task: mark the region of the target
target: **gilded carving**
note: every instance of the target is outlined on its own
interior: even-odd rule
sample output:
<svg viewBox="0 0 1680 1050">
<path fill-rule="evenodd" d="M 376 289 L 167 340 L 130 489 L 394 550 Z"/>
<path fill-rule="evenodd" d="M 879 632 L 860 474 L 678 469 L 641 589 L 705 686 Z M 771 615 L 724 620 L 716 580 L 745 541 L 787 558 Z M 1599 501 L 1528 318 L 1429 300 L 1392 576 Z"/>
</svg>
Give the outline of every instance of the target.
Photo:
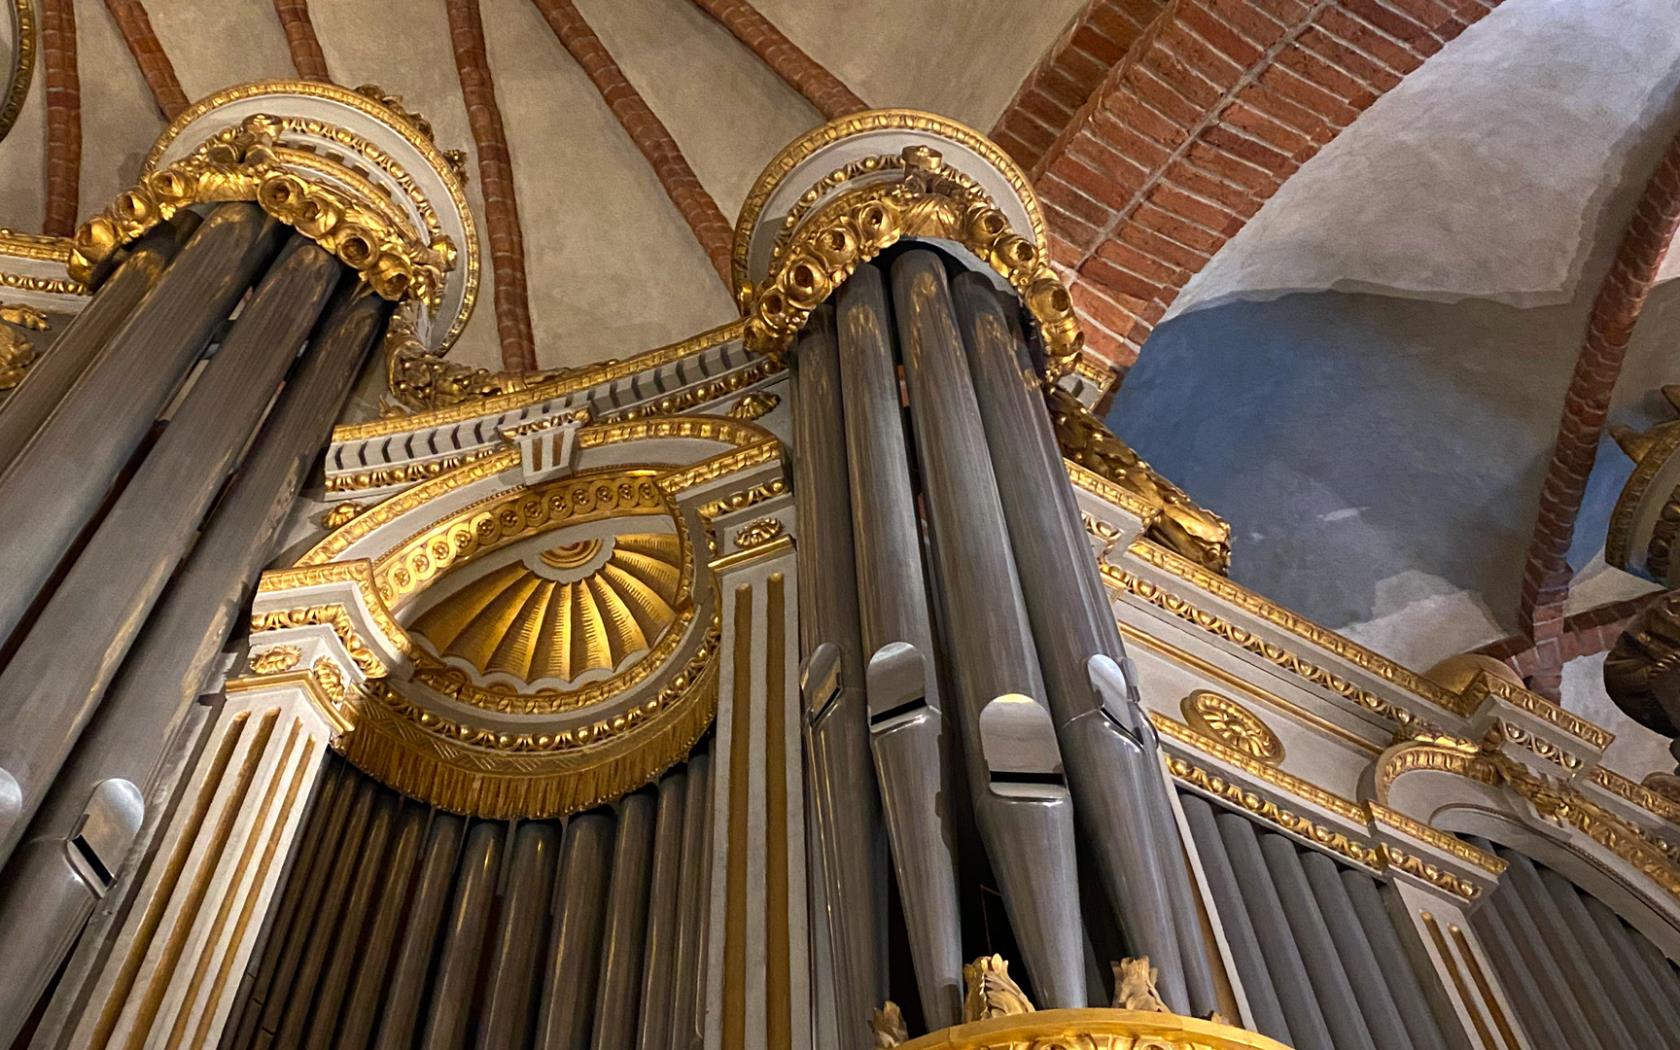
<svg viewBox="0 0 1680 1050">
<path fill-rule="evenodd" d="M 903 1044 L 908 1038 L 908 1031 L 900 1008 L 891 1000 L 887 1000 L 872 1013 L 870 1024 L 874 1050 L 890 1050 Z"/>
<path fill-rule="evenodd" d="M 1084 342 L 1069 294 L 1033 241 L 1014 233 L 1006 216 L 965 176 L 946 169 L 942 156 L 925 146 L 905 149 L 903 178 L 847 192 L 810 217 L 746 302 L 746 347 L 777 360 L 787 351 L 812 311 L 859 266 L 905 237 L 954 239 L 973 251 L 1016 288 L 1039 328 L 1051 372 L 1058 376 L 1071 368 Z"/>
<path fill-rule="evenodd" d="M 253 633 L 304 626 L 327 625 L 334 631 L 359 669 L 370 677 L 381 677 L 388 673 L 387 667 L 361 638 L 348 611 L 343 605 L 334 603 L 282 610 L 273 610 L 252 614 L 250 628 Z"/>
<path fill-rule="evenodd" d="M 1205 1021 L 1167 1013 L 1090 1008 L 1039 1011 L 962 1025 L 923 1036 L 902 1045 L 902 1050 L 1287 1050 L 1284 1045 L 1269 1038 L 1219 1021 Z"/>
<path fill-rule="evenodd" d="M 34 0 L 11 0 L 10 9 L 13 56 L 3 103 L 0 103 L 0 142 L 5 139 L 14 126 L 31 87 L 37 52 L 37 33 Z"/>
<path fill-rule="evenodd" d="M 34 308 L 18 305 L 0 305 L 0 344 L 0 399 L 4 397 L 21 382 L 38 356 L 31 338 L 25 333 L 46 331 L 49 326 L 46 316 Z"/>
<path fill-rule="evenodd" d="M 360 514 L 364 508 L 360 503 L 353 501 L 346 501 L 334 505 L 321 515 L 321 525 L 328 529 L 336 529 L 346 524 Z"/>
<path fill-rule="evenodd" d="M 764 545 L 786 533 L 786 527 L 781 521 L 773 517 L 763 517 L 754 520 L 739 528 L 734 535 L 736 546 L 743 550 L 753 549 Z"/>
<path fill-rule="evenodd" d="M 1151 965 L 1148 956 L 1136 958 L 1128 957 L 1112 964 L 1115 988 L 1112 1005 L 1116 1009 L 1148 1012 L 1171 1013 L 1157 989 L 1158 969 Z"/>
<path fill-rule="evenodd" d="M 781 401 L 780 396 L 774 393 L 761 391 L 744 395 L 733 403 L 728 411 L 728 415 L 734 418 L 750 421 L 759 419 L 773 411 Z"/>
<path fill-rule="evenodd" d="M 401 95 L 388 92 L 377 84 L 360 84 L 354 89 L 356 93 L 379 103 L 408 124 L 435 145 L 436 141 L 431 123 L 420 112 L 408 110 Z M 451 169 L 459 180 L 464 183 L 467 178 L 467 154 L 464 150 L 450 149 L 442 151 Z"/>
<path fill-rule="evenodd" d="M 383 343 L 387 388 L 396 403 L 384 405 L 383 416 L 400 418 L 406 428 L 415 425 L 408 413 L 430 411 L 465 405 L 470 406 L 501 395 L 524 391 L 556 380 L 575 370 L 562 369 L 532 372 L 494 371 L 446 360 L 429 351 L 416 336 L 412 320 L 400 314 L 391 319 Z"/>
<path fill-rule="evenodd" d="M 1238 783 L 1177 756 L 1168 756 L 1168 768 L 1175 779 L 1246 811 L 1260 820 L 1316 844 L 1361 866 L 1374 870 L 1380 869 L 1382 862 L 1380 852 L 1371 845 L 1351 839 L 1344 833 L 1317 823 L 1309 818 L 1285 808 Z"/>
<path fill-rule="evenodd" d="M 248 661 L 251 673 L 262 676 L 278 674 L 288 671 L 297 666 L 303 653 L 299 647 L 291 645 L 280 645 L 267 648 L 253 653 Z"/>
<path fill-rule="evenodd" d="M 762 381 L 782 371 L 783 365 L 776 360 L 764 359 L 700 384 L 686 388 L 647 404 L 631 408 L 612 414 L 607 418 L 615 420 L 631 420 L 685 412 Z M 766 408 L 755 416 L 732 410 L 727 414 L 733 418 L 746 421 L 758 418 L 770 409 Z M 769 398 L 771 408 L 779 398 L 772 394 L 753 394 L 750 398 Z M 757 404 L 743 397 L 743 403 Z"/>
<path fill-rule="evenodd" d="M 963 966 L 963 973 L 966 989 L 963 1007 L 963 1021 L 969 1022 L 1033 1012 L 1035 1008 L 1008 973 L 1008 963 L 999 954 L 982 956 Z"/>
<path fill-rule="evenodd" d="M 1283 761 L 1285 753 L 1281 740 L 1259 717 L 1234 699 L 1209 691 L 1197 691 L 1184 699 L 1181 705 L 1185 720 L 1191 728 L 1257 760 L 1275 766 Z"/>
<path fill-rule="evenodd" d="M 1044 393 L 1060 448 L 1065 458 L 1137 496 L 1155 512 L 1146 520 L 1146 536 L 1200 566 L 1221 574 L 1228 572 L 1231 553 L 1229 524 L 1197 505 L 1181 489 L 1154 471 L 1072 394 L 1052 384 Z"/>
<path fill-rule="evenodd" d="M 292 169 L 292 160 L 305 167 L 329 164 L 312 154 L 293 158 L 277 142 L 280 125 L 276 118 L 258 115 L 212 137 L 198 151 L 162 169 L 145 173 L 139 183 L 77 229 L 69 261 L 69 275 L 85 283 L 122 248 L 188 206 L 209 202 L 250 201 L 334 254 L 387 300 L 413 298 L 434 308 L 440 303 L 445 274 L 455 266 L 457 247 L 440 233 L 427 239 L 407 227 L 390 203 L 374 191 L 371 197 L 354 197 L 326 179 L 308 180 Z M 338 181 L 342 185 L 367 184 L 360 175 L 344 168 Z"/>
<path fill-rule="evenodd" d="M 330 701 L 337 705 L 344 705 L 348 696 L 348 687 L 343 673 L 336 663 L 325 657 L 317 659 L 311 667 L 311 674 Z"/>
</svg>

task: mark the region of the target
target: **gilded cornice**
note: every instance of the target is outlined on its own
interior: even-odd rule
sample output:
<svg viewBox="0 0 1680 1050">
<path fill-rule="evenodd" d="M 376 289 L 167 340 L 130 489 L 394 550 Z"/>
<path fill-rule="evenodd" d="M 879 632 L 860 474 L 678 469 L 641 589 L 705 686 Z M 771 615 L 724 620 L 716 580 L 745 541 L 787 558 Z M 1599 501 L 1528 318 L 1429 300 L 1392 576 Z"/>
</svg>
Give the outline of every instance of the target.
<svg viewBox="0 0 1680 1050">
<path fill-rule="evenodd" d="M 1649 788 L 1602 766 L 1592 768 L 1588 775 L 1590 780 L 1607 791 L 1665 821 L 1680 824 L 1680 803 Z"/>
<path fill-rule="evenodd" d="M 675 343 L 645 351 L 627 359 L 554 375 L 539 372 L 533 379 L 514 373 L 487 373 L 499 382 L 516 380 L 519 386 L 479 396 L 468 396 L 445 406 L 335 428 L 331 439 L 338 444 L 390 436 L 432 427 L 445 426 L 516 411 L 636 375 L 740 339 L 746 322 L 737 320 Z"/>
<path fill-rule="evenodd" d="M 1461 701 L 1468 711 L 1473 712 L 1481 707 L 1484 701 L 1491 697 L 1510 705 L 1581 741 L 1601 753 L 1614 740 L 1614 734 L 1568 711 L 1558 704 L 1504 679 L 1482 670 L 1461 693 Z"/>
<path fill-rule="evenodd" d="M 789 144 L 768 163 L 749 190 L 735 224 L 735 242 L 733 252 L 733 279 L 743 304 L 751 295 L 750 257 L 752 241 L 768 201 L 792 171 L 817 152 L 845 139 L 869 132 L 901 130 L 926 133 L 949 140 L 973 152 L 995 170 L 1010 187 L 1028 217 L 1034 244 L 1041 249 L 1047 244 L 1044 219 L 1029 179 L 1008 154 L 980 132 L 937 114 L 909 109 L 883 109 L 851 114 L 817 128 Z M 821 185 L 825 180 L 818 179 L 812 185 Z"/>
<path fill-rule="evenodd" d="M 1379 872 L 1394 868 L 1466 901 L 1476 899 L 1482 891 L 1477 882 L 1434 861 L 1419 845 L 1495 881 L 1506 867 L 1502 860 L 1455 837 L 1375 802 L 1362 802 L 1336 795 L 1156 711 L 1150 718 L 1164 738 L 1177 742 L 1182 751 L 1200 752 L 1230 770 L 1238 770 L 1246 781 L 1197 763 L 1189 753 L 1168 753 L 1168 771 L 1183 784 L 1220 799 L 1264 823 L 1301 838 L 1357 864 Z M 1261 783 L 1280 795 L 1331 814 L 1359 828 L 1369 840 L 1328 825 L 1252 789 Z"/>
</svg>

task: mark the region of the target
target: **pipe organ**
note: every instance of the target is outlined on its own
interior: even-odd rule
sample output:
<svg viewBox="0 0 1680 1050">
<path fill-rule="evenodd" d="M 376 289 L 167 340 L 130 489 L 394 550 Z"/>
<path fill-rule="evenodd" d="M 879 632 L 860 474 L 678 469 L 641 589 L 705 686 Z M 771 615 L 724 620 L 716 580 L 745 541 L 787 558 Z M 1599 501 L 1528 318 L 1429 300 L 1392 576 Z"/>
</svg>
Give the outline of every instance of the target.
<svg viewBox="0 0 1680 1050">
<path fill-rule="evenodd" d="M 1501 1050 L 1680 1045 L 1680 801 L 1602 764 L 1611 733 L 1530 691 L 1501 663 L 1465 656 L 1417 674 L 1229 580 L 1231 529 L 1118 441 L 1096 414 L 1106 379 L 1080 362 L 1080 330 L 1026 176 L 981 134 L 928 113 L 874 110 L 823 125 L 773 157 L 742 207 L 733 263 L 740 319 L 667 347 L 579 371 L 511 374 L 464 368 L 444 356 L 477 299 L 480 246 L 458 167 L 388 95 L 274 81 L 219 91 L 175 120 L 126 191 L 66 241 L 0 236 L 5 325 L 24 373 L 0 406 L 0 901 L 0 1044 L 15 1047 L 585 1047 L 650 1050 L 1087 1047 L 1117 1050 Z M 361 375 L 382 387 L 388 413 L 341 423 Z"/>
</svg>

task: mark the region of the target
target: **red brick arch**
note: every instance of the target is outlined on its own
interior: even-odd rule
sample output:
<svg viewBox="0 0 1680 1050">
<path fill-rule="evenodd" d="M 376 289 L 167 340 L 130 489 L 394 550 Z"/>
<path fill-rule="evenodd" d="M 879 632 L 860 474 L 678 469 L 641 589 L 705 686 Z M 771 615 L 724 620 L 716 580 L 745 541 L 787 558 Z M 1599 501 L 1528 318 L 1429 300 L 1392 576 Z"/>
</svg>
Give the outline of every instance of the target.
<svg viewBox="0 0 1680 1050">
<path fill-rule="evenodd" d="M 1112 364 L 1127 365 L 1186 283 L 1299 167 L 1384 93 L 1499 2 L 1486 0 L 1172 0 L 1116 55 L 1125 34 L 1118 15 L 1134 26 L 1146 0 L 1095 0 L 1031 76 L 998 126 L 1000 139 L 1029 165 L 1051 227 L 1053 260 L 1069 278 L 1093 354 Z M 1080 89 L 1073 75 L 1101 54 L 1113 58 L 1105 73 L 1046 145 L 1043 135 Z"/>
</svg>

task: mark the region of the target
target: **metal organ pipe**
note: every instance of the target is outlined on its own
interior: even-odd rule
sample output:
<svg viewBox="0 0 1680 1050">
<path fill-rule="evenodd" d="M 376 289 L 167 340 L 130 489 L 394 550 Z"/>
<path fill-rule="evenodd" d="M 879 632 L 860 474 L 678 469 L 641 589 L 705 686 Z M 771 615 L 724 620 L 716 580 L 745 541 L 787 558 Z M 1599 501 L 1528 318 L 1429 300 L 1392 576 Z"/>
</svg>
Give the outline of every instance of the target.
<svg viewBox="0 0 1680 1050">
<path fill-rule="evenodd" d="M 952 291 L 992 463 L 1064 763 L 1080 821 L 1111 904 L 1136 955 L 1147 955 L 1160 970 L 1159 989 L 1170 1007 L 1204 1016 L 1219 1007 L 1211 967 L 1159 764 L 1153 728 L 1139 706 L 1107 595 L 1100 580 L 1043 400 L 1019 330 L 990 282 L 976 272 L 956 277 Z"/>
<path fill-rule="evenodd" d="M 856 587 L 845 583 L 856 572 L 839 361 L 831 312 L 823 307 L 802 332 L 794 361 L 795 481 L 799 529 L 798 564 L 801 579 L 823 583 L 799 587 L 802 676 L 813 851 L 820 863 L 833 958 L 832 981 L 842 1041 L 860 1046 L 869 1040 L 869 1014 L 885 997 L 887 904 L 881 843 L 881 807 L 872 760 Z"/>
<path fill-rule="evenodd" d="M 1081 923 L 1076 880 L 1072 807 L 1025 608 L 951 300 L 941 257 L 926 250 L 905 252 L 893 264 L 894 303 L 930 533 L 932 556 L 958 702 L 976 818 L 1032 983 L 1044 1006 L 1069 1007 L 1085 1004 Z"/>
<path fill-rule="evenodd" d="M 947 807 L 928 803 L 947 794 L 953 781 L 935 653 L 890 316 L 881 275 L 874 266 L 861 267 L 839 290 L 836 322 L 856 570 L 855 577 L 871 747 L 922 1012 L 929 1027 L 946 1027 L 960 1020 L 962 947 L 957 888 L 954 832 Z M 849 586 L 843 574 L 836 586 Z"/>
</svg>

